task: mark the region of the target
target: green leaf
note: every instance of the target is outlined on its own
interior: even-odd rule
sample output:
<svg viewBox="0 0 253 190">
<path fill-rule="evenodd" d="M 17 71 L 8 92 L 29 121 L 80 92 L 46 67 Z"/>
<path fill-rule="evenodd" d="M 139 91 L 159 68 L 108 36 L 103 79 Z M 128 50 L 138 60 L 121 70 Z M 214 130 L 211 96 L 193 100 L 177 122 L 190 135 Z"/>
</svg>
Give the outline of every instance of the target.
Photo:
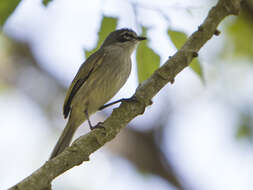
<svg viewBox="0 0 253 190">
<path fill-rule="evenodd" d="M 202 67 L 198 59 L 196 58 L 194 59 L 193 60 L 190 64 L 190 68 L 200 77 L 203 82 L 204 82 L 204 78 L 203 71 Z"/>
<path fill-rule="evenodd" d="M 169 35 L 172 42 L 178 50 L 179 49 L 180 49 L 186 41 L 187 39 L 187 35 L 185 33 L 178 31 L 172 30 L 168 30 L 168 35 Z M 204 81 L 203 72 L 202 66 L 201 65 L 198 59 L 196 58 L 194 59 L 193 60 L 190 65 L 190 68 L 200 77 L 202 81 Z"/>
<path fill-rule="evenodd" d="M 172 30 L 168 30 L 168 35 L 169 35 L 171 40 L 177 49 L 180 49 L 183 45 L 187 39 L 187 35 L 185 33 L 177 31 Z"/>
<path fill-rule="evenodd" d="M 93 53 L 101 46 L 103 42 L 110 32 L 114 31 L 116 28 L 118 19 L 117 18 L 109 17 L 104 16 L 101 23 L 100 29 L 98 33 L 98 37 L 99 37 L 96 47 L 90 51 L 85 51 L 85 54 L 86 58 L 90 56 Z"/>
<path fill-rule="evenodd" d="M 45 6 L 49 5 L 47 4 L 53 1 L 51 0 L 43 0 L 42 2 L 44 6 Z"/>
<path fill-rule="evenodd" d="M 251 136 L 252 130 L 251 132 L 252 128 L 251 130 L 250 126 L 244 124 L 240 126 L 239 126 L 236 133 L 236 138 L 239 139 L 250 138 Z"/>
<path fill-rule="evenodd" d="M 243 11 L 242 10 L 242 14 L 234 19 L 228 26 L 226 30 L 227 35 L 225 36 L 227 37 L 226 42 L 224 49 L 222 53 L 222 56 L 235 58 L 236 57 L 245 57 L 249 59 L 253 60 L 253 33 L 252 35 L 253 27 L 252 19 L 251 15 L 247 15 L 247 13 Z"/>
<path fill-rule="evenodd" d="M 246 112 L 242 112 L 240 116 L 240 119 L 238 123 L 238 127 L 236 133 L 236 138 L 240 140 L 241 139 L 252 139 L 253 130 L 252 127 L 252 115 L 250 113 Z"/>
<path fill-rule="evenodd" d="M 2 27 L 5 23 L 7 19 L 14 11 L 20 2 L 20 0 L 0 0 L 0 27 Z"/>
<path fill-rule="evenodd" d="M 136 54 L 137 65 L 138 73 L 138 78 L 140 84 L 142 82 L 152 75 L 155 70 L 160 66 L 160 56 L 154 52 L 151 48 L 148 47 L 148 44 L 147 39 L 146 41 L 142 41 L 138 46 Z M 146 36 L 147 30 L 147 28 L 143 27 L 142 28 L 142 36 Z"/>
</svg>

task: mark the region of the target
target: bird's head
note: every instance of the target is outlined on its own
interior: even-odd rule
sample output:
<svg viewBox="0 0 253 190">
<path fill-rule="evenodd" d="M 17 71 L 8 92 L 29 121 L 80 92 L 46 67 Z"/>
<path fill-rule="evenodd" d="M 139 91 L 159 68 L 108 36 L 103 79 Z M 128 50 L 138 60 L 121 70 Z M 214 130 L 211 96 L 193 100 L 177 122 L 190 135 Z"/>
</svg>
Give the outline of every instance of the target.
<svg viewBox="0 0 253 190">
<path fill-rule="evenodd" d="M 116 30 L 110 33 L 107 37 L 102 45 L 102 47 L 104 47 L 112 45 L 117 45 L 124 48 L 127 48 L 132 52 L 134 48 L 135 48 L 138 43 L 139 42 L 146 39 L 146 37 L 138 36 L 135 31 L 131 30 L 133 29 L 124 28 L 122 29 Z"/>
</svg>

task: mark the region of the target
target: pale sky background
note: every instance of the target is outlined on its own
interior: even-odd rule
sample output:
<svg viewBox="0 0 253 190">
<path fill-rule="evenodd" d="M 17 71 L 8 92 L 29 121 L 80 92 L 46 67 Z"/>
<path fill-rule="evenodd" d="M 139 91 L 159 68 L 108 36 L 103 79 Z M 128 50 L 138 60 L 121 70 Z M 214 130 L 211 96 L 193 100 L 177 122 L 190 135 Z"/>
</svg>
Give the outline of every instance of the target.
<svg viewBox="0 0 253 190">
<path fill-rule="evenodd" d="M 217 62 L 217 54 L 220 49 L 218 45 L 222 43 L 224 37 L 222 32 L 219 37 L 213 37 L 200 52 L 200 60 L 204 67 L 206 86 L 201 82 L 197 75 L 187 68 L 177 76 L 174 84 L 166 87 L 154 99 L 154 104 L 146 110 L 145 114 L 135 119 L 132 123 L 139 130 L 145 130 L 146 124 L 154 122 L 154 118 L 157 118 L 164 99 L 169 98 L 174 110 L 164 141 L 164 151 L 171 154 L 180 174 L 188 181 L 192 189 L 203 190 L 250 190 L 253 186 L 253 148 L 245 141 L 235 141 L 234 136 L 236 128 L 235 124 L 237 117 L 234 109 L 239 107 L 242 102 L 253 104 L 252 98 L 253 90 L 251 82 L 253 78 L 253 69 L 246 61 L 240 65 Z M 29 41 L 35 55 L 42 67 L 46 69 L 62 80 L 63 84 L 68 86 L 84 59 L 84 53 L 83 48 L 93 49 L 97 39 L 97 33 L 103 13 L 108 16 L 119 16 L 118 28 L 125 27 L 130 27 L 141 33 L 140 29 L 136 25 L 132 9 L 127 1 L 103 0 L 84 1 L 80 0 L 72 1 L 65 0 L 55 1 L 46 8 L 42 6 L 40 0 L 24 0 L 5 25 L 4 31 L 11 36 L 23 40 Z M 0 189 L 5 189 L 13 185 L 28 175 L 43 164 L 48 157 L 49 151 L 54 145 L 59 134 L 52 134 L 46 127 L 48 121 L 39 107 L 24 96 L 15 91 L 10 90 L 0 95 L 0 113 L 1 117 L 0 140 L 0 150 L 6 155 L 0 158 Z M 98 189 L 109 190 L 146 189 L 155 189 L 162 190 L 171 189 L 166 182 L 155 176 L 144 176 L 137 173 L 135 168 L 124 159 L 113 156 L 104 150 L 100 150 L 91 156 L 91 161 L 74 168 L 55 180 L 55 189 Z M 194 0 L 195 1 L 133 0 L 144 7 L 139 9 L 138 21 L 142 24 L 151 28 L 148 34 L 150 41 L 149 45 L 161 56 L 162 63 L 176 51 L 173 45 L 166 34 L 168 27 L 184 31 L 189 34 L 195 31 L 206 16 L 207 12 L 215 2 Z M 130 79 L 114 99 L 131 96 L 134 92 L 137 85 L 137 73 L 135 64 Z M 165 12 L 170 20 L 170 24 L 158 13 L 149 8 L 159 8 Z M 240 83 L 232 76 L 239 76 L 243 73 Z M 224 99 L 233 106 L 228 106 L 223 103 Z M 190 8 L 187 13 L 184 8 Z M 228 91 L 224 96 L 224 89 Z M 234 81 L 232 87 L 230 81 Z M 68 183 L 69 187 L 63 186 Z"/>
</svg>

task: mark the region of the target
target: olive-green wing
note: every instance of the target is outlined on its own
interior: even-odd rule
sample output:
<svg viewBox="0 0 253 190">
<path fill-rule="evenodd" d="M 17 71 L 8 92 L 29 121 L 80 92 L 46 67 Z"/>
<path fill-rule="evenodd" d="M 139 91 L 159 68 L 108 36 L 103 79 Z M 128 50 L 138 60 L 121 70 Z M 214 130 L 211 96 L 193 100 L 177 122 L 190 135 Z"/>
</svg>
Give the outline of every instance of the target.
<svg viewBox="0 0 253 190">
<path fill-rule="evenodd" d="M 64 100 L 63 110 L 64 118 L 67 118 L 69 113 L 71 109 L 71 103 L 73 98 L 77 92 L 80 88 L 85 82 L 89 77 L 98 67 L 103 61 L 105 55 L 104 51 L 99 50 L 90 56 L 81 66 L 78 71 L 78 72 L 72 82 L 66 94 L 65 101 Z"/>
</svg>

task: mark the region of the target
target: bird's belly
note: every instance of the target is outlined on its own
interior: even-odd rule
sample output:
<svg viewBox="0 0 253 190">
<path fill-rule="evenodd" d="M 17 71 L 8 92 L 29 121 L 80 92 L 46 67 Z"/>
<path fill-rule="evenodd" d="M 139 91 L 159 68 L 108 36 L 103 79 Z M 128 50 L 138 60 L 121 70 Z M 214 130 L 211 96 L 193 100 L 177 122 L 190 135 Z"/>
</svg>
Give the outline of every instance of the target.
<svg viewBox="0 0 253 190">
<path fill-rule="evenodd" d="M 131 68 L 131 64 L 130 62 L 130 66 L 126 64 L 127 65 L 121 65 L 124 67 L 118 67 L 113 69 L 113 68 L 109 66 L 108 68 L 101 70 L 98 69 L 94 75 L 89 78 L 81 88 L 75 96 L 72 103 L 72 108 L 76 109 L 80 112 L 85 112 L 83 111 L 88 110 L 89 115 L 93 114 L 95 112 L 103 105 L 111 99 L 120 89 L 123 86 L 127 79 L 130 73 Z"/>
</svg>

